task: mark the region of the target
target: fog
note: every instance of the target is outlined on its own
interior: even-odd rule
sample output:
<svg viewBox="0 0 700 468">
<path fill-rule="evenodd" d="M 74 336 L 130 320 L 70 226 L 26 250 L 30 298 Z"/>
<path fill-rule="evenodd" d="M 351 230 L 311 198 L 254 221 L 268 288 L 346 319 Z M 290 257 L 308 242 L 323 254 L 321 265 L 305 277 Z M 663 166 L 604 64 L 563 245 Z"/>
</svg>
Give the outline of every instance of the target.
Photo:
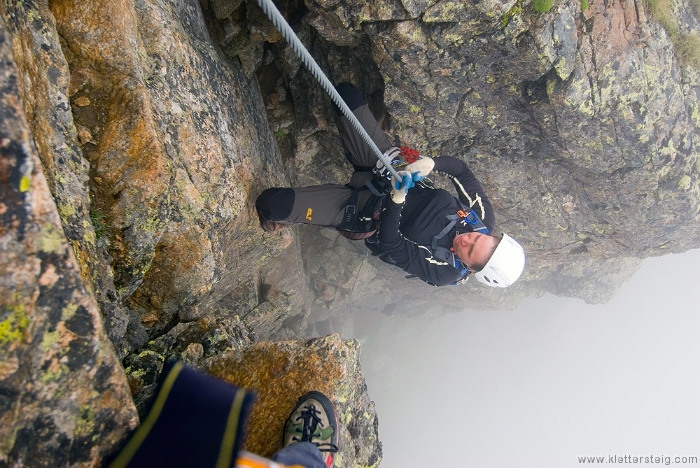
<svg viewBox="0 0 700 468">
<path fill-rule="evenodd" d="M 603 456 L 609 464 L 609 456 L 671 457 L 700 456 L 700 286 L 699 281 L 700 249 L 683 254 L 649 258 L 608 304 L 590 306 L 579 300 L 548 296 L 524 301 L 516 310 L 495 312 L 465 311 L 428 322 L 377 315 L 355 319 L 355 333 L 363 343 L 363 367 L 371 398 L 375 401 L 380 424 L 379 431 L 384 453 L 381 468 L 454 466 L 459 467 L 555 467 L 582 466 L 577 457 Z M 669 458 L 660 458 L 654 466 L 668 462 Z"/>
</svg>

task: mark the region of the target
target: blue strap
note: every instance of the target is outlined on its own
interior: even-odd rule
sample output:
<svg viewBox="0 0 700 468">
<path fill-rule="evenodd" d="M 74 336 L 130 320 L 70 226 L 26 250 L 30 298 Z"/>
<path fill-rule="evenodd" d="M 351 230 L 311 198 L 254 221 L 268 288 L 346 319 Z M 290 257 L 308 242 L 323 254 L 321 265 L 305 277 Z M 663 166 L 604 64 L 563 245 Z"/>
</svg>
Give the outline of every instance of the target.
<svg viewBox="0 0 700 468">
<path fill-rule="evenodd" d="M 451 221 L 438 234 L 433 237 L 431 245 L 431 250 L 434 258 L 446 262 L 454 267 L 460 274 L 459 278 L 453 284 L 458 284 L 471 273 L 468 267 L 461 262 L 451 250 L 437 245 L 438 241 L 453 229 L 457 222 L 461 222 L 464 225 L 472 225 L 472 232 L 480 232 L 484 234 L 488 234 L 489 230 L 473 210 L 469 210 L 467 216 L 463 217 L 458 214 L 446 215 L 446 218 Z"/>
<path fill-rule="evenodd" d="M 376 187 L 373 182 L 374 181 L 366 181 L 365 184 L 370 191 L 374 194 L 374 195 L 382 197 L 381 196 L 385 195 L 385 193 L 380 192 Z"/>
<path fill-rule="evenodd" d="M 436 235 L 433 237 L 431 247 L 434 251 L 439 248 L 436 243 L 449 232 L 450 232 L 457 222 L 458 216 L 456 215 L 449 215 L 446 217 L 452 221 Z M 452 220 L 452 216 L 455 216 L 456 218 Z"/>
<path fill-rule="evenodd" d="M 481 232 L 484 234 L 489 234 L 489 229 L 483 222 L 473 210 L 469 210 L 469 211 L 466 217 L 461 218 L 462 224 L 466 226 L 468 224 L 472 225 L 472 230 L 475 232 Z M 458 217 L 458 215 L 452 215 Z"/>
</svg>

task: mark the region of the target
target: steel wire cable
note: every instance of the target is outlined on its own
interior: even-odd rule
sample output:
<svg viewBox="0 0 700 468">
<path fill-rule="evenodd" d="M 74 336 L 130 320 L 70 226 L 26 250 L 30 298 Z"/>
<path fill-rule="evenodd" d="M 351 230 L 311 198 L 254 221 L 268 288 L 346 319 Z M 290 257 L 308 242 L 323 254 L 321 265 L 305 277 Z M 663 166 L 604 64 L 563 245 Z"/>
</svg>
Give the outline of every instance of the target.
<svg viewBox="0 0 700 468">
<path fill-rule="evenodd" d="M 271 0 L 257 0 L 257 2 L 271 21 L 284 37 L 297 55 L 348 120 L 362 138 L 375 153 L 392 175 L 401 181 L 401 178 L 392 166 L 390 161 L 386 158 L 346 104 L 328 78 L 297 36 Z"/>
</svg>

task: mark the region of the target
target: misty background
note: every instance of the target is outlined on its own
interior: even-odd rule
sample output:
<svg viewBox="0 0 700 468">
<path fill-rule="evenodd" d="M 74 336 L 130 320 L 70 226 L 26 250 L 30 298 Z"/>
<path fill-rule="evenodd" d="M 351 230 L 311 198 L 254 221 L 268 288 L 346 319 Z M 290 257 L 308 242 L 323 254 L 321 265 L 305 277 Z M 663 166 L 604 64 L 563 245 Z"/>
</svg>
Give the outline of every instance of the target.
<svg viewBox="0 0 700 468">
<path fill-rule="evenodd" d="M 525 299 L 515 311 L 466 311 L 430 321 L 358 313 L 354 321 L 354 336 L 363 342 L 362 361 L 371 399 L 375 400 L 384 455 L 381 468 L 454 466 L 465 467 L 555 467 L 580 466 L 578 456 L 700 456 L 700 319 L 698 315 L 700 250 L 645 259 L 642 266 L 607 304 L 589 305 L 578 299 L 559 298 L 548 294 L 538 299 Z"/>
</svg>

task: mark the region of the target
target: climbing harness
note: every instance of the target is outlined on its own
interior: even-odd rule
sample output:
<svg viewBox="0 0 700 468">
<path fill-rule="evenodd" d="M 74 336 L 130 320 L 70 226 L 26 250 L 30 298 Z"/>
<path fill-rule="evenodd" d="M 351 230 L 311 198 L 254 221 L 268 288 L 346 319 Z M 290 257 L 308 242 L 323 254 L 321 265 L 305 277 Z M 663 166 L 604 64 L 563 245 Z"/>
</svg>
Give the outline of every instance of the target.
<svg viewBox="0 0 700 468">
<path fill-rule="evenodd" d="M 391 165 L 391 163 L 383 154 L 362 126 L 313 58 L 294 32 L 271 0 L 256 0 L 259 5 L 287 41 L 294 51 L 328 94 L 344 115 L 350 122 L 353 127 L 384 164 L 392 175 L 399 179 L 398 174 Z"/>
<path fill-rule="evenodd" d="M 389 180 L 378 179 L 371 181 L 367 181 L 364 186 L 354 188 L 347 185 L 347 187 L 354 189 L 344 208 L 344 216 L 342 221 L 338 228 L 342 235 L 352 240 L 358 240 L 371 236 L 376 229 L 379 219 L 383 201 L 389 192 Z M 368 190 L 372 193 L 365 202 L 362 210 L 359 210 L 358 203 L 358 197 L 359 193 Z"/>
</svg>

